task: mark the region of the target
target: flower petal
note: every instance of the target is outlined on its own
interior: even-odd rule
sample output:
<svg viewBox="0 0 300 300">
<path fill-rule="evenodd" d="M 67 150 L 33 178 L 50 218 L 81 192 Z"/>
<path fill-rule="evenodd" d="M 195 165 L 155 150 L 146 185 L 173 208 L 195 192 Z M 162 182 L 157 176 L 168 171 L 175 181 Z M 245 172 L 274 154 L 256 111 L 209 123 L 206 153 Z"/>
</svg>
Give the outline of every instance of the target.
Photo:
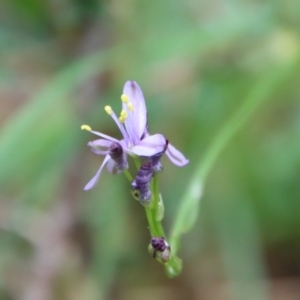
<svg viewBox="0 0 300 300">
<path fill-rule="evenodd" d="M 124 140 L 125 140 L 127 145 L 131 144 L 130 143 L 130 137 L 125 129 L 123 124 L 121 123 L 119 119 L 111 108 L 111 107 L 108 106 L 104 108 L 106 109 L 106 108 L 108 109 L 108 113 L 112 118 L 118 127 L 123 136 Z"/>
<path fill-rule="evenodd" d="M 166 154 L 173 164 L 174 164 L 178 166 L 184 166 L 189 163 L 189 160 L 185 158 L 183 154 L 173 146 L 169 143 L 166 152 Z"/>
<path fill-rule="evenodd" d="M 88 182 L 84 188 L 84 190 L 89 190 L 94 188 L 100 177 L 102 171 L 107 162 L 111 159 L 109 155 L 107 155 L 104 159 L 102 163 L 102 164 L 94 177 Z"/>
<path fill-rule="evenodd" d="M 161 134 L 154 134 L 156 135 L 152 135 L 148 136 L 141 141 L 130 150 L 135 154 L 139 156 L 145 156 L 147 157 L 155 155 L 164 151 L 166 146 L 167 141 L 166 141 L 165 137 Z"/>
<path fill-rule="evenodd" d="M 97 139 L 99 140 L 90 141 L 88 144 L 89 148 L 90 146 L 91 151 L 98 155 L 106 155 L 108 154 L 110 149 L 108 148 L 110 147 L 113 142 L 114 144 L 114 142 L 103 139 Z"/>
<path fill-rule="evenodd" d="M 141 138 L 145 131 L 147 123 L 147 114 L 145 102 L 143 94 L 141 89 L 138 84 L 134 81 L 127 81 L 124 86 L 123 90 L 123 94 L 127 95 L 129 99 L 133 106 L 133 111 L 130 111 L 126 103 L 123 103 L 123 108 L 127 113 L 127 118 L 125 121 L 125 126 L 128 133 L 132 139 L 133 143 L 137 143 Z"/>
<path fill-rule="evenodd" d="M 119 169 L 117 163 L 112 159 L 110 160 L 109 160 L 106 166 L 108 172 L 114 174 L 119 174 L 123 171 Z"/>
<path fill-rule="evenodd" d="M 120 142 L 118 140 L 105 134 L 92 130 L 90 132 L 94 134 L 110 141 L 116 142 Z"/>
<path fill-rule="evenodd" d="M 112 160 L 109 160 L 106 166 L 108 172 L 111 173 L 115 174 L 117 170 L 117 166 L 115 161 L 111 159 Z"/>
</svg>

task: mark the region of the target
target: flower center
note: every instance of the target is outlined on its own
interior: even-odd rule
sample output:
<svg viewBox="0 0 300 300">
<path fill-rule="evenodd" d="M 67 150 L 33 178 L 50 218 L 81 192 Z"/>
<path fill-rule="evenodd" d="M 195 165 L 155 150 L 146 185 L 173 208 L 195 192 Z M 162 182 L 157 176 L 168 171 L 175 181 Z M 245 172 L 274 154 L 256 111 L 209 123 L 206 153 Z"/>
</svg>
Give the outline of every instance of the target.
<svg viewBox="0 0 300 300">
<path fill-rule="evenodd" d="M 137 129 L 136 125 L 138 122 L 138 112 L 136 111 L 134 112 L 135 108 L 133 102 L 130 101 L 130 97 L 126 94 L 122 94 L 121 96 L 121 100 L 123 104 L 123 110 L 125 110 L 127 114 L 126 113 L 126 118 L 125 121 L 121 114 L 121 116 L 120 122 L 124 121 L 126 130 L 130 138 L 133 145 L 137 143 L 139 141 L 139 137 L 137 133 Z"/>
<path fill-rule="evenodd" d="M 127 95 L 123 94 L 121 96 L 121 101 L 126 105 L 122 111 L 121 112 L 119 118 L 116 115 L 112 109 L 111 106 L 105 106 L 104 109 L 108 115 L 110 115 L 113 119 L 117 125 L 122 134 L 125 141 L 127 147 L 130 148 L 134 145 L 134 133 L 131 127 L 129 126 L 128 125 L 126 121 L 128 121 L 132 120 L 133 116 L 134 107 L 132 102 L 129 101 L 129 97 Z M 96 134 L 105 138 L 109 140 L 116 140 L 101 133 L 96 132 L 92 130 L 90 126 L 86 125 L 82 125 L 81 128 L 82 130 L 86 130 Z"/>
</svg>

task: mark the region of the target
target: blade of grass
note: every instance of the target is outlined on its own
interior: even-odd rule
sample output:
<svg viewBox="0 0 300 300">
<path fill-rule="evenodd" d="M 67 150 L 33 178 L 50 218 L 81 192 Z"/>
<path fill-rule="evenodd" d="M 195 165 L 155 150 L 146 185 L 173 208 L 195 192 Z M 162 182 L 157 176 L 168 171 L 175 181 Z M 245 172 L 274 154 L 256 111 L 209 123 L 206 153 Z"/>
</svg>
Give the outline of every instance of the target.
<svg viewBox="0 0 300 300">
<path fill-rule="evenodd" d="M 261 76 L 257 83 L 253 88 L 240 107 L 220 130 L 217 134 L 206 152 L 198 163 L 192 176 L 188 187 L 180 202 L 179 209 L 172 228 L 170 242 L 173 252 L 176 254 L 178 250 L 180 237 L 192 228 L 195 222 L 199 212 L 200 201 L 203 195 L 203 191 L 207 177 L 214 164 L 219 157 L 222 151 L 233 137 L 249 119 L 258 107 L 271 98 L 280 87 L 293 77 L 294 73 L 299 72 L 299 64 L 300 60 L 298 56 L 296 60 L 285 64 L 276 66 L 266 73 Z"/>
</svg>

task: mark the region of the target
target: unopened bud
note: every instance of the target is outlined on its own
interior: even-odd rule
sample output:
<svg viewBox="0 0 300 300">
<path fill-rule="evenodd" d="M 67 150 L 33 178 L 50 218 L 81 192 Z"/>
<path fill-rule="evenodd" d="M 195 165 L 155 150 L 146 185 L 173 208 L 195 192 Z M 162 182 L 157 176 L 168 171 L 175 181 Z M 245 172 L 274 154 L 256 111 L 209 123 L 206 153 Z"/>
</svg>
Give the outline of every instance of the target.
<svg viewBox="0 0 300 300">
<path fill-rule="evenodd" d="M 163 151 L 155 155 L 150 158 L 152 163 L 152 167 L 154 172 L 158 172 L 162 171 L 163 167 L 161 162 L 160 161 L 160 160 L 162 156 L 165 152 L 168 146 L 168 142 L 169 143 L 167 139 L 166 140 L 165 146 Z"/>
<path fill-rule="evenodd" d="M 140 204 L 145 205 L 149 205 L 151 200 L 150 182 L 152 178 L 153 174 L 152 163 L 151 161 L 142 165 L 139 170 L 138 173 L 135 178 L 132 182 L 131 184 L 133 188 L 134 189 L 139 191 Z"/>
<path fill-rule="evenodd" d="M 115 161 L 116 165 L 116 169 L 117 171 L 121 171 L 127 169 L 128 167 L 128 163 L 124 154 L 122 146 L 118 143 L 116 142 L 114 142 L 110 145 L 109 150 L 109 154 L 111 158 Z"/>
<path fill-rule="evenodd" d="M 164 237 L 152 237 L 150 241 L 150 245 L 148 246 L 148 250 L 151 255 L 155 258 L 162 263 L 166 263 L 169 261 L 171 254 L 171 250 L 169 244 L 165 241 Z"/>
<path fill-rule="evenodd" d="M 118 143 L 115 142 L 111 144 L 109 148 L 109 154 L 112 159 L 119 159 L 123 154 L 123 150 L 122 146 Z"/>
</svg>

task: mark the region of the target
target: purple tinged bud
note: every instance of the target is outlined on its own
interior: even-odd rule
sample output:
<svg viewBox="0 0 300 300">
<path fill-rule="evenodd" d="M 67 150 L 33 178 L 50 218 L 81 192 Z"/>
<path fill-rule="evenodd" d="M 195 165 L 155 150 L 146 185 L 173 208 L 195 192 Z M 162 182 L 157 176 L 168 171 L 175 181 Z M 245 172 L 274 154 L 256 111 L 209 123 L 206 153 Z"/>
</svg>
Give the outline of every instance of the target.
<svg viewBox="0 0 300 300">
<path fill-rule="evenodd" d="M 148 248 L 150 254 L 159 261 L 163 263 L 167 263 L 169 261 L 171 254 L 171 250 L 169 245 L 164 238 L 165 237 L 152 237 L 150 241 L 150 244 Z"/>
<path fill-rule="evenodd" d="M 153 171 L 156 172 L 161 172 L 163 170 L 163 166 L 161 162 L 160 161 L 161 156 L 157 157 L 159 156 L 155 156 L 151 157 L 151 159 L 153 167 Z"/>
<path fill-rule="evenodd" d="M 152 167 L 154 172 L 158 172 L 162 171 L 163 167 L 161 162 L 160 161 L 161 158 L 164 154 L 168 146 L 169 142 L 166 138 L 165 147 L 164 145 L 164 150 L 162 152 L 158 153 L 157 154 L 150 157 L 152 163 Z"/>
<path fill-rule="evenodd" d="M 109 148 L 109 154 L 112 159 L 119 159 L 123 154 L 123 150 L 121 145 L 115 142 L 111 143 L 111 144 Z"/>
<path fill-rule="evenodd" d="M 163 251 L 162 252 L 158 252 L 157 256 L 156 258 L 163 263 L 167 263 L 170 260 L 171 252 L 169 247 L 167 248 Z"/>
<path fill-rule="evenodd" d="M 153 174 L 153 170 L 152 163 L 151 161 L 148 162 L 143 164 L 140 168 L 135 178 L 132 182 L 131 184 L 134 189 L 139 191 L 139 196 L 141 204 L 146 205 L 150 203 L 151 199 L 150 182 L 152 178 Z"/>
<path fill-rule="evenodd" d="M 124 156 L 124 152 L 122 146 L 118 143 L 113 141 L 109 147 L 109 155 L 114 161 L 116 165 L 117 166 L 115 166 L 117 170 L 121 171 L 128 168 L 128 163 L 126 157 Z"/>
<path fill-rule="evenodd" d="M 160 251 L 164 251 L 167 247 L 168 246 L 166 242 L 165 241 L 164 237 L 152 237 L 150 241 L 150 243 L 155 250 Z"/>
</svg>

